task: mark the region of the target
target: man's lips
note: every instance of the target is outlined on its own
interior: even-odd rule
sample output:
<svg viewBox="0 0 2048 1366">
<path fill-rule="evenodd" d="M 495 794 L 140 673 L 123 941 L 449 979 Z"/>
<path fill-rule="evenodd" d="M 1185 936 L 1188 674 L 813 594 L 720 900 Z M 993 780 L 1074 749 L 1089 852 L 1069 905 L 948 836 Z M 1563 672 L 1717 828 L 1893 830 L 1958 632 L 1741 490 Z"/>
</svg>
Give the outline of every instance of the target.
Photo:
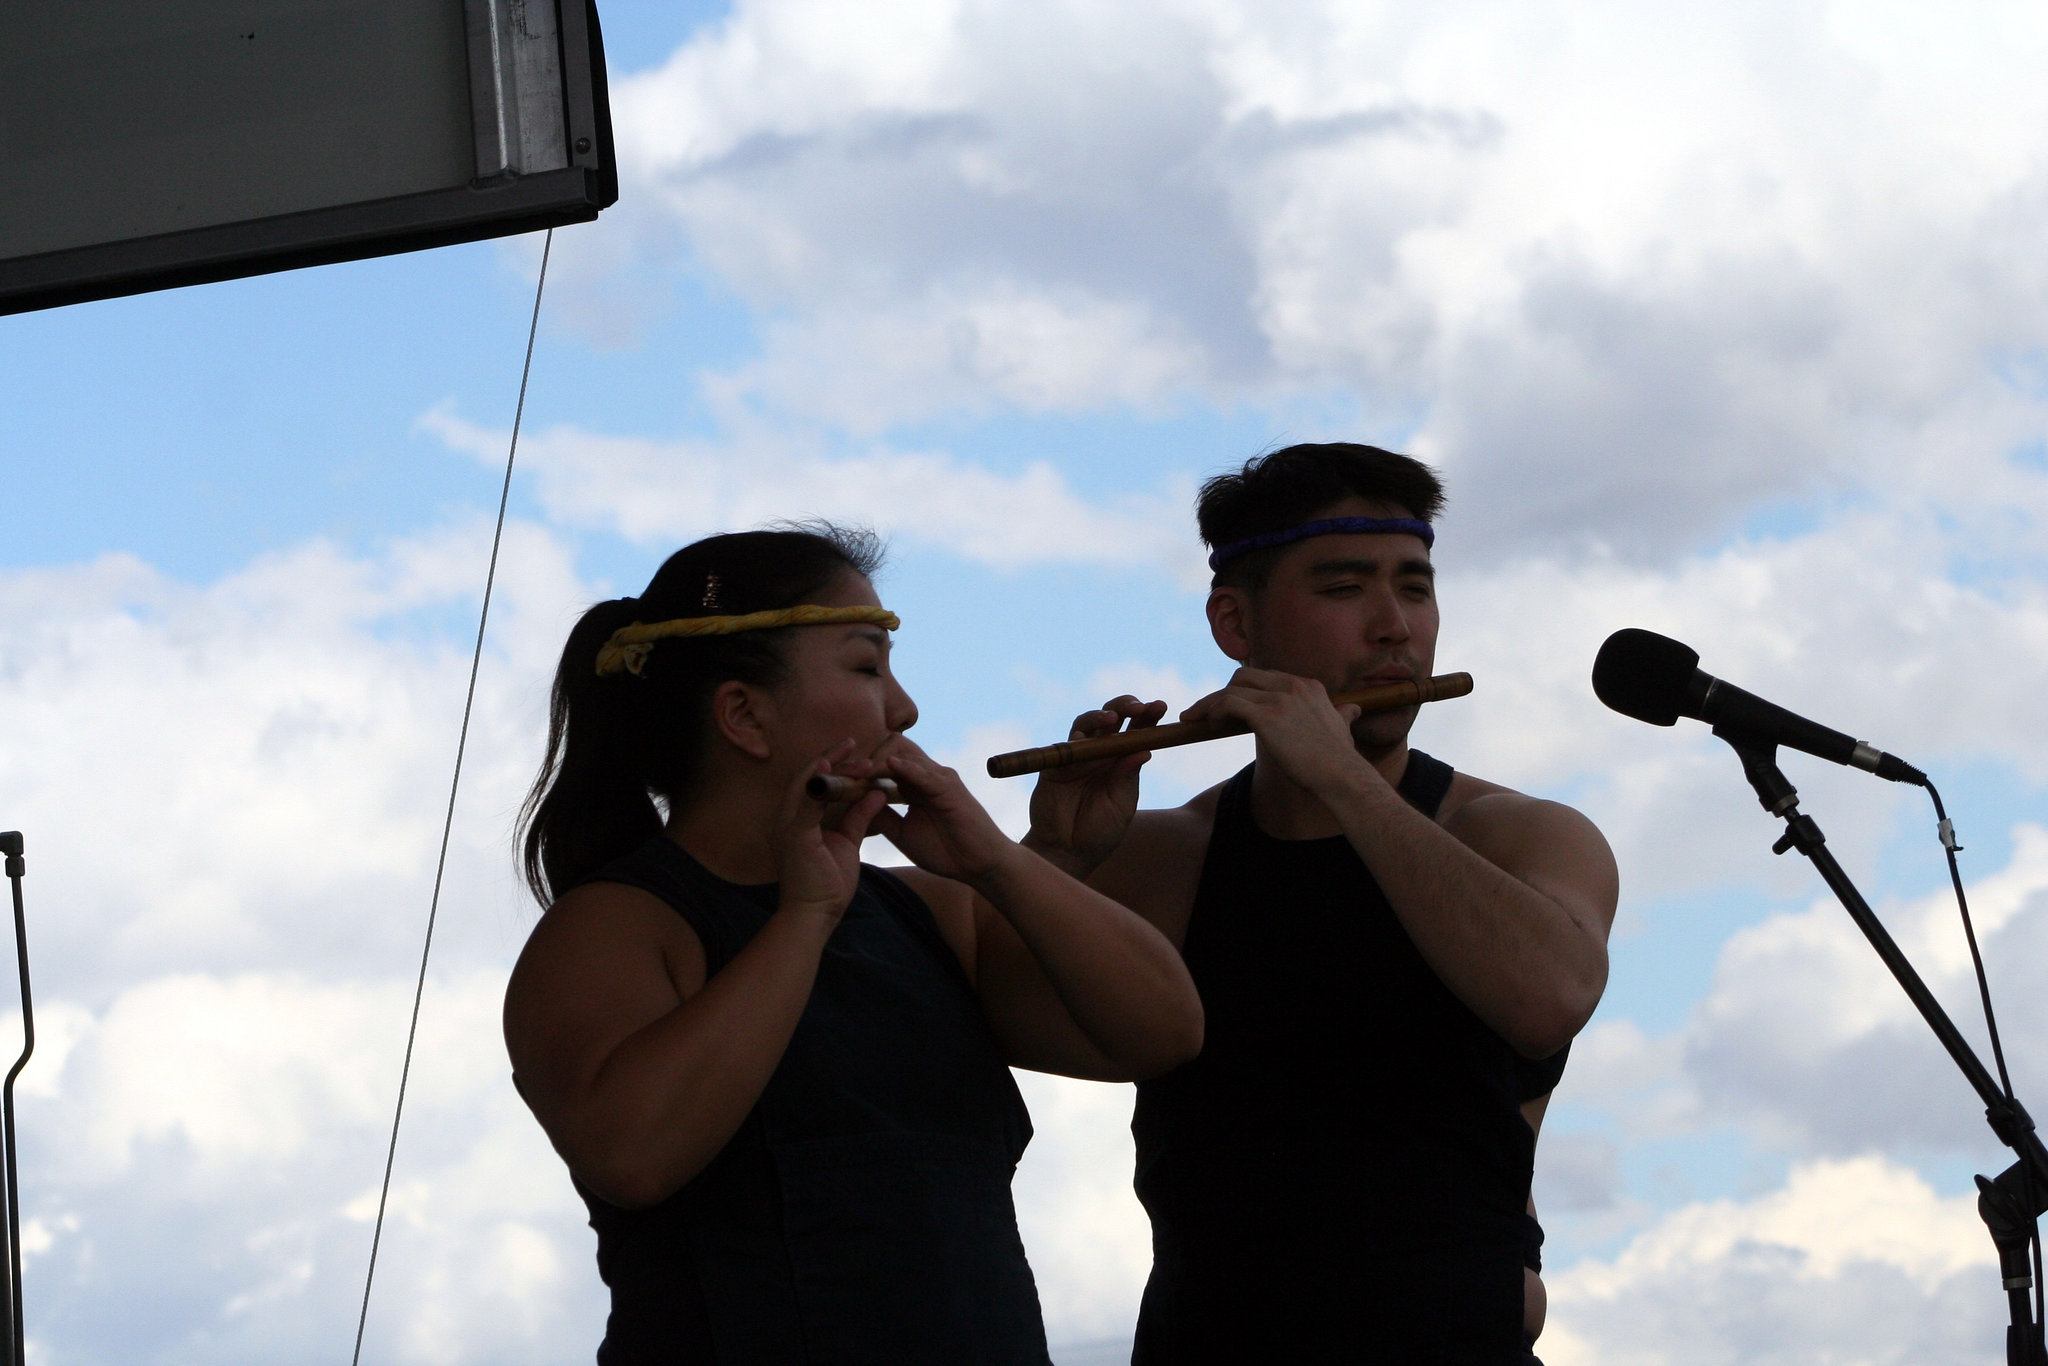
<svg viewBox="0 0 2048 1366">
<path fill-rule="evenodd" d="M 1351 691 L 1399 683 L 1413 682 L 1417 674 L 1411 670 L 1394 670 L 1377 672 L 1357 678 L 1346 690 Z"/>
</svg>

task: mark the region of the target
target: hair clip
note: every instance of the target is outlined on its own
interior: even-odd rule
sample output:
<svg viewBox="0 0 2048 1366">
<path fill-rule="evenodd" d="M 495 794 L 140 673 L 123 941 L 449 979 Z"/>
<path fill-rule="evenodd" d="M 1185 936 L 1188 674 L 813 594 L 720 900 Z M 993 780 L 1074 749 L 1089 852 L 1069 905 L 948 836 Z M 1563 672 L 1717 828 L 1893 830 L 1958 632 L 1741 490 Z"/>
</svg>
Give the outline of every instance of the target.
<svg viewBox="0 0 2048 1366">
<path fill-rule="evenodd" d="M 708 612 L 717 612 L 722 610 L 719 596 L 721 585 L 720 575 L 715 572 L 707 572 L 705 586 L 700 605 L 702 609 Z"/>
</svg>

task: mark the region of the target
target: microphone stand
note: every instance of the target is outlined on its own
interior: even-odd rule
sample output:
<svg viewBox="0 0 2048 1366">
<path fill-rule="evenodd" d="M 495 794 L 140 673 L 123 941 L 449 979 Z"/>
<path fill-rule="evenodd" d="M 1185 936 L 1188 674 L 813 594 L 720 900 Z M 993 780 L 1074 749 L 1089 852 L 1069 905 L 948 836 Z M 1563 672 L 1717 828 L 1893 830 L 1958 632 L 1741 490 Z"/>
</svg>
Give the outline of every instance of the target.
<svg viewBox="0 0 2048 1366">
<path fill-rule="evenodd" d="M 19 1192 L 16 1163 L 16 1130 L 13 1099 L 13 1085 L 34 1051 L 34 1032 L 22 886 L 25 869 L 23 837 L 19 831 L 0 832 L 0 855 L 4 855 L 4 872 L 11 885 L 24 1035 L 22 1050 L 0 1086 L 0 1145 L 4 1145 L 4 1186 L 0 1186 L 0 1198 L 4 1198 L 7 1232 L 4 1279 L 0 1281 L 0 1341 L 4 1341 L 5 1366 L 24 1366 L 25 1346 L 19 1226 Z"/>
<path fill-rule="evenodd" d="M 2048 1211 L 2048 1154 L 2027 1111 L 1994 1080 L 1825 845 L 1825 837 L 1813 819 L 1798 810 L 1798 793 L 1776 764 L 1776 743 L 1726 725 L 1715 727 L 1714 734 L 1728 742 L 1743 762 L 1744 772 L 1766 812 L 1787 822 L 1784 833 L 1771 847 L 1775 855 L 1795 848 L 1809 859 L 1879 955 L 1986 1106 L 1986 1118 L 1997 1139 L 2013 1150 L 2018 1160 L 1993 1180 L 1978 1175 L 1979 1209 L 1996 1247 L 2011 1314 L 2006 1356 L 2008 1366 L 2048 1366 L 2042 1325 L 2034 1316 L 2032 1256 L 2038 1217 Z"/>
</svg>

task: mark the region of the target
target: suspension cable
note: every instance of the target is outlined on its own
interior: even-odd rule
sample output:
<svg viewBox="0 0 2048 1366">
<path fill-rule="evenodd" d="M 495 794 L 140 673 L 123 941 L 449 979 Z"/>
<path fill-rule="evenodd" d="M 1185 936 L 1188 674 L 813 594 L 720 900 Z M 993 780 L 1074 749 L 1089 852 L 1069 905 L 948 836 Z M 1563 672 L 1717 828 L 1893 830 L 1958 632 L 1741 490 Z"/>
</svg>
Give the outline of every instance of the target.
<svg viewBox="0 0 2048 1366">
<path fill-rule="evenodd" d="M 360 1313 L 351 1360 L 353 1366 L 359 1366 L 369 1304 L 394 1164 L 396 1147 L 419 1020 L 463 760 L 506 514 L 520 425 L 522 419 L 553 232 L 549 229 L 544 243 L 507 458 L 451 782 L 397 1096 L 378 1203 Z"/>
</svg>

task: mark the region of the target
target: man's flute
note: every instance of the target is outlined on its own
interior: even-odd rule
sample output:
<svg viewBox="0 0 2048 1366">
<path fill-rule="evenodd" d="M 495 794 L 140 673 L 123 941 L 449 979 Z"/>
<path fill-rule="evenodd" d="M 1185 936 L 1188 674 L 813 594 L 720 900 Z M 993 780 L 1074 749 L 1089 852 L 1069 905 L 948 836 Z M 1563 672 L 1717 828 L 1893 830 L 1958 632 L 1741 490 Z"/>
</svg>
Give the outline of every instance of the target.
<svg viewBox="0 0 2048 1366">
<path fill-rule="evenodd" d="M 1184 722 L 1127 730 L 1118 733 L 996 755 L 987 760 L 987 772 L 995 778 L 1013 777 L 1056 767 L 1195 743 L 1245 733 L 1249 728 L 1236 721 Z M 1333 705 L 1358 705 L 1363 713 L 1390 711 L 1429 702 L 1466 696 L 1474 689 L 1471 674 L 1459 672 L 1416 681 L 1391 684 L 1331 696 Z"/>
<path fill-rule="evenodd" d="M 866 779 L 833 774 L 812 776 L 806 783 L 806 794 L 814 800 L 829 802 L 858 798 L 873 790 L 881 790 L 891 804 L 901 802 L 898 786 L 893 779 L 885 778 Z"/>
</svg>

